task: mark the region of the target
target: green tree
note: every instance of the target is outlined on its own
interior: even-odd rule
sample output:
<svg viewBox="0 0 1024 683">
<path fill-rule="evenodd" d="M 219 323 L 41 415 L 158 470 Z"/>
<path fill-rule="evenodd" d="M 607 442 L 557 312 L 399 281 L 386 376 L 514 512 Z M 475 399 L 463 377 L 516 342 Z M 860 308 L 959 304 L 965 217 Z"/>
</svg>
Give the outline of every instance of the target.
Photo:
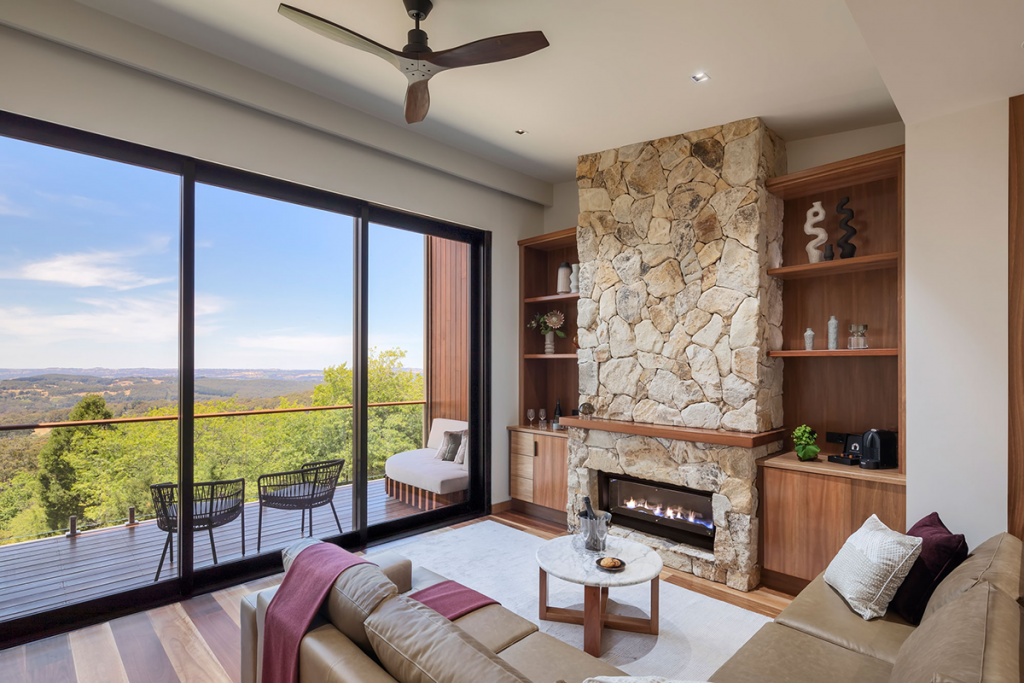
<svg viewBox="0 0 1024 683">
<path fill-rule="evenodd" d="M 83 515 L 85 502 L 76 490 L 77 472 L 69 457 L 73 452 L 94 454 L 97 426 L 57 428 L 50 433 L 49 440 L 39 454 L 39 501 L 49 529 L 61 529 L 71 515 Z M 81 399 L 69 415 L 69 421 L 81 421 L 107 419 L 114 417 L 103 398 L 97 395 L 87 395 Z"/>
</svg>

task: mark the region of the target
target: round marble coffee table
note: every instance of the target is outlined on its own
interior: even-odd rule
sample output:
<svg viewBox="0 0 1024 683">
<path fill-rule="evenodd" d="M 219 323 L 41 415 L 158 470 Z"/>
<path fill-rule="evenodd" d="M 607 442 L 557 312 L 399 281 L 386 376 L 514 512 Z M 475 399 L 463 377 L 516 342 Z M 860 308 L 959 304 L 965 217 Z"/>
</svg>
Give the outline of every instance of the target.
<svg viewBox="0 0 1024 683">
<path fill-rule="evenodd" d="M 639 543 L 612 536 L 607 536 L 606 549 L 603 553 L 582 551 L 573 543 L 575 536 L 563 536 L 549 541 L 538 548 L 536 556 L 539 567 L 539 619 L 584 625 L 584 651 L 595 657 L 601 656 L 601 641 L 604 628 L 643 633 L 658 634 L 658 612 L 659 578 L 664 563 L 655 551 Z M 607 614 L 608 588 L 639 584 L 651 582 L 651 599 L 650 618 L 646 619 Z M 584 586 L 584 611 L 548 606 L 547 575 Z M 596 559 L 605 556 L 617 557 L 627 564 L 622 572 L 609 572 L 596 567 Z"/>
</svg>

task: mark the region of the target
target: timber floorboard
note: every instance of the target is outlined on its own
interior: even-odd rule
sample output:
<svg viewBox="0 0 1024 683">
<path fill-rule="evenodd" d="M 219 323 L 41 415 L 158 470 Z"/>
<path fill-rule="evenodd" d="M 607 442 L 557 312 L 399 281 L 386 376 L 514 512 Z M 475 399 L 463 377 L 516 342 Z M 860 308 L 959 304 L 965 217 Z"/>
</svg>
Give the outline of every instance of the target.
<svg viewBox="0 0 1024 683">
<path fill-rule="evenodd" d="M 131 615 L 69 633 L 0 651 L 0 679 L 5 683 L 95 683 L 190 683 L 197 681 L 219 683 L 237 683 L 240 672 L 240 629 L 238 617 L 241 599 L 246 595 L 277 585 L 284 576 L 279 574 L 148 611 Z M 745 594 L 675 570 L 667 569 L 661 575 L 662 580 L 773 618 L 790 603 L 791 596 L 761 588 Z M 542 538 L 553 538 L 566 533 L 565 527 L 519 513 L 509 511 L 448 527 L 458 528 L 486 520 L 498 522 Z M 445 533 L 446 528 L 372 547 L 370 553 L 394 549 L 427 536 Z"/>
</svg>

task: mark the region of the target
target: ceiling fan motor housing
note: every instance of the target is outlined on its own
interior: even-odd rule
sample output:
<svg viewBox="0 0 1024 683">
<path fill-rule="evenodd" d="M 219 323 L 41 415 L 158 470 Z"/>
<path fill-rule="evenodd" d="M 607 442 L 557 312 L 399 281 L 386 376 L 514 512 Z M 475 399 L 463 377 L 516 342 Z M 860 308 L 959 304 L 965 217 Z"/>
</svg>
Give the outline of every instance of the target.
<svg viewBox="0 0 1024 683">
<path fill-rule="evenodd" d="M 408 35 L 408 44 L 403 48 L 403 52 L 412 53 L 429 52 L 428 41 L 428 37 L 426 32 L 417 28 L 409 30 Z"/>
<path fill-rule="evenodd" d="M 415 20 L 421 21 L 426 19 L 433 7 L 431 0 L 404 0 L 405 7 L 409 16 Z"/>
</svg>

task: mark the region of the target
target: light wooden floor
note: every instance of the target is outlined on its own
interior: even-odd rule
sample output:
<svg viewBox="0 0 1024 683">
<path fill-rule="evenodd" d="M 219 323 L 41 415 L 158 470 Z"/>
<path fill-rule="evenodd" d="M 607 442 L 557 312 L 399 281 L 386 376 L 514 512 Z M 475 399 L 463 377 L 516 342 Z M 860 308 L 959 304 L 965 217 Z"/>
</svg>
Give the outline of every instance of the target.
<svg viewBox="0 0 1024 683">
<path fill-rule="evenodd" d="M 279 575 L 173 604 L 0 652 L 0 681 L 7 683 L 223 683 L 239 681 L 240 661 L 239 603 L 244 595 L 276 585 L 281 580 Z M 765 588 L 744 594 L 715 583 L 667 568 L 661 576 L 662 580 L 773 618 L 790 603 L 790 597 Z M 551 538 L 564 534 L 564 528 L 514 512 L 504 512 L 486 518 L 544 538 Z M 371 553 L 386 548 L 397 549 L 426 535 L 444 533 L 444 529 L 372 548 Z M 475 520 L 457 526 L 479 523 Z"/>
</svg>

